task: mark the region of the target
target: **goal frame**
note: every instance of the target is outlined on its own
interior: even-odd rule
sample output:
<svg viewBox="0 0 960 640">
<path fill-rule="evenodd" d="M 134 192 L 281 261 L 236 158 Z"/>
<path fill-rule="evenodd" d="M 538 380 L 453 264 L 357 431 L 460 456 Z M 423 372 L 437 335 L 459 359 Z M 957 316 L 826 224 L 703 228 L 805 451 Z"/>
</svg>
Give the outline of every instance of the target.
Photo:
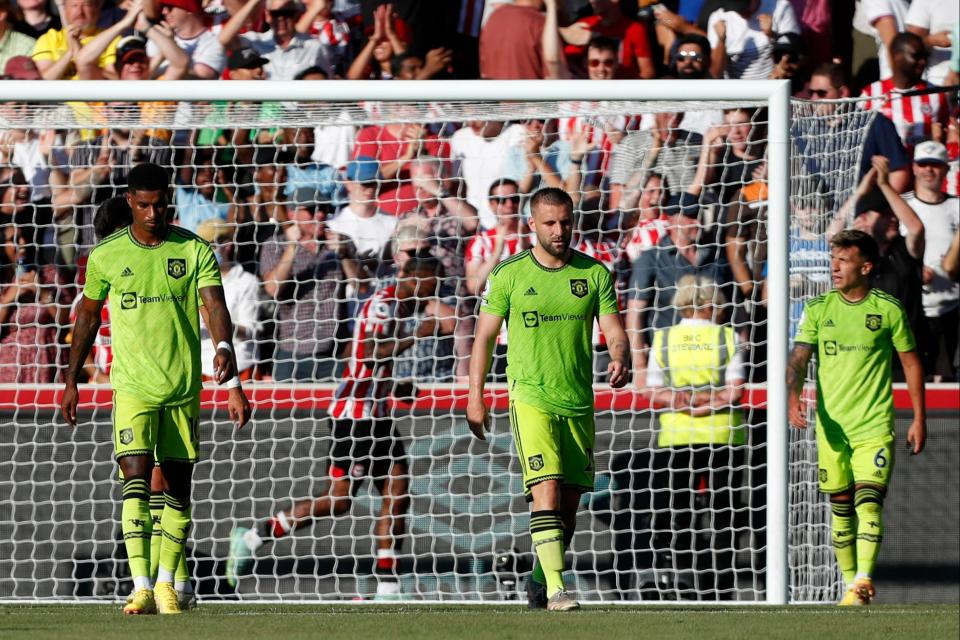
<svg viewBox="0 0 960 640">
<path fill-rule="evenodd" d="M 229 100 L 247 101 L 284 100 L 413 102 L 418 101 L 690 101 L 751 101 L 764 103 L 768 114 L 767 164 L 768 176 L 768 256 L 781 258 L 768 261 L 768 335 L 767 367 L 770 373 L 766 403 L 768 427 L 766 490 L 766 601 L 756 604 L 781 605 L 789 603 L 788 520 L 789 449 L 787 426 L 787 389 L 783 372 L 787 363 L 789 307 L 788 256 L 790 169 L 790 83 L 786 80 L 706 80 L 584 81 L 580 80 L 506 81 L 412 81 L 398 82 L 364 81 L 337 82 L 255 81 L 100 81 L 9 81 L 4 81 L 5 100 L 15 102 L 54 103 L 73 101 L 196 101 Z"/>
</svg>

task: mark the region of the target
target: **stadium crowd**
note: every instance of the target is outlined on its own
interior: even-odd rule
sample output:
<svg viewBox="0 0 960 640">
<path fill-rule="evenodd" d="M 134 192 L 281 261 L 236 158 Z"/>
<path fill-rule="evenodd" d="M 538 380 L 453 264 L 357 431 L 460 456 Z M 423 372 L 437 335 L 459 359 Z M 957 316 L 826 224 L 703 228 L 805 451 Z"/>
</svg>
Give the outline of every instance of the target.
<svg viewBox="0 0 960 640">
<path fill-rule="evenodd" d="M 691 273 L 718 283 L 729 303 L 723 310 L 746 352 L 747 379 L 764 380 L 766 118 L 762 110 L 738 108 L 611 117 L 446 121 L 441 114 L 431 125 L 383 124 L 258 129 L 0 129 L 0 382 L 35 383 L 60 381 L 68 348 L 71 308 L 83 286 L 86 255 L 95 241 L 94 214 L 122 192 L 130 167 L 146 160 L 172 168 L 174 222 L 214 244 L 237 334 L 237 359 L 244 378 L 333 382 L 351 370 L 353 320 L 368 297 L 414 258 L 436 257 L 445 271 L 435 304 L 401 314 L 416 342 L 394 359 L 393 377 L 423 382 L 465 380 L 477 305 L 488 276 L 498 263 L 530 246 L 527 197 L 542 186 L 562 187 L 573 196 L 579 213 L 575 248 L 600 260 L 614 272 L 634 353 L 634 382 L 644 387 L 652 331 L 680 321 L 672 301 L 678 280 Z M 403 1 L 299 0 L 0 0 L 0 69 L 9 80 L 241 79 L 245 80 L 436 79 L 790 79 L 796 97 L 814 101 L 823 131 L 793 130 L 797 147 L 819 145 L 798 169 L 804 194 L 795 199 L 796 232 L 791 239 L 791 284 L 799 295 L 829 289 L 829 236 L 850 225 L 874 235 L 883 253 L 875 284 L 902 300 L 923 346 L 929 380 L 957 380 L 960 145 L 956 91 L 960 69 L 960 21 L 956 4 L 924 0 L 675 0 L 657 4 L 627 0 Z M 830 163 L 845 138 L 830 131 L 837 99 L 863 95 L 859 108 L 879 111 L 864 137 L 856 198 L 839 203 Z M 109 323 L 105 322 L 87 370 L 90 381 L 107 381 L 109 370 Z M 603 336 L 596 333 L 597 372 L 606 371 Z M 505 345 L 499 345 L 493 375 L 502 377 Z M 3 103 L 0 121 L 20 104 Z"/>
</svg>

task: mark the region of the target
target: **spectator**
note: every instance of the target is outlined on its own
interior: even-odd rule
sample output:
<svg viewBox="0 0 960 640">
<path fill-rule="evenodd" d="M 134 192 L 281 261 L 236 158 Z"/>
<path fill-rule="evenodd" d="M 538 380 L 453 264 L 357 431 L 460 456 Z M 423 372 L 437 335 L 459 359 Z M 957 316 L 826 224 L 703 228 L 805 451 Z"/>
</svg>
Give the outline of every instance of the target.
<svg viewBox="0 0 960 640">
<path fill-rule="evenodd" d="M 722 286 L 728 286 L 730 280 L 725 261 L 720 261 L 715 248 L 698 242 L 702 229 L 698 219 L 700 211 L 689 195 L 670 197 L 667 208 L 669 223 L 666 233 L 654 248 L 644 251 L 632 266 L 627 322 L 633 358 L 634 384 L 640 389 L 645 388 L 645 374 L 651 329 L 661 329 L 677 323 L 677 309 L 670 304 L 676 292 L 676 284 L 683 275 L 690 274 L 706 277 Z"/>
<path fill-rule="evenodd" d="M 144 31 L 148 37 L 158 24 L 162 24 L 171 30 L 177 46 L 185 52 L 189 60 L 188 67 L 188 77 L 200 79 L 214 79 L 219 77 L 225 68 L 227 60 L 223 45 L 211 28 L 212 19 L 204 13 L 204 8 L 199 0 L 145 0 L 144 11 L 148 27 Z M 148 53 L 152 60 L 165 53 L 158 43 L 152 40 L 148 45 Z M 165 75 L 166 62 L 155 63 L 160 74 Z"/>
<path fill-rule="evenodd" d="M 246 271 L 234 261 L 236 250 L 234 239 L 237 231 L 237 226 L 208 219 L 200 223 L 196 234 L 211 244 L 219 265 L 226 302 L 234 328 L 233 342 L 236 360 L 237 374 L 242 381 L 252 379 L 257 359 L 257 344 L 260 327 L 259 312 L 260 280 L 254 275 Z M 201 317 L 200 333 L 202 374 L 206 380 L 213 380 L 215 375 L 213 368 L 215 349 L 205 322 Z"/>
<path fill-rule="evenodd" d="M 396 34 L 395 23 L 396 17 L 393 12 L 392 5 L 388 3 L 377 7 L 374 12 L 374 25 L 372 34 L 364 47 L 352 62 L 347 73 L 347 79 L 393 79 L 392 59 L 407 52 L 407 44 Z"/>
<path fill-rule="evenodd" d="M 296 0 L 266 0 L 266 22 L 271 28 L 265 32 L 246 31 L 240 38 L 240 43 L 234 42 L 248 18 L 263 0 L 247 0 L 246 4 L 225 24 L 219 35 L 221 45 L 232 48 L 244 43 L 252 47 L 261 55 L 269 60 L 264 70 L 270 80 L 293 80 L 299 72 L 311 67 L 321 67 L 330 77 L 333 72 L 328 52 L 318 39 L 296 31 L 297 20 L 303 11 L 303 6 Z"/>
<path fill-rule="evenodd" d="M 9 265 L 16 265 L 16 269 L 4 268 L 0 294 L 0 382 L 23 384 L 51 383 L 56 380 L 58 357 L 58 327 L 64 325 L 68 318 L 69 300 L 64 296 L 67 290 L 58 279 L 56 270 L 51 264 L 40 268 L 36 263 L 36 248 L 29 245 L 13 224 L 2 227 L 4 244 L 4 261 Z"/>
<path fill-rule="evenodd" d="M 638 171 L 652 171 L 664 175 L 670 195 L 679 195 L 687 185 L 691 184 L 695 176 L 703 138 L 698 134 L 680 128 L 684 113 L 659 112 L 654 115 L 654 126 L 647 130 L 628 133 L 622 142 L 614 148 L 609 175 L 611 192 L 610 205 L 613 209 L 619 208 L 624 186 L 630 177 Z"/>
<path fill-rule="evenodd" d="M 316 192 L 316 201 L 336 202 L 338 195 L 338 173 L 334 167 L 314 162 L 312 158 L 315 150 L 314 128 L 308 127 L 287 127 L 282 130 L 281 137 L 286 149 L 291 152 L 291 161 L 284 166 L 286 180 L 283 193 L 289 198 L 301 189 L 310 188 Z"/>
<path fill-rule="evenodd" d="M 734 331 L 722 322 L 725 299 L 715 282 L 688 273 L 678 280 L 673 303 L 682 318 L 677 324 L 655 331 L 646 378 L 652 405 L 661 409 L 652 483 L 652 540 L 657 559 L 654 571 L 693 569 L 697 576 L 696 597 L 711 600 L 735 599 L 736 572 L 734 560 L 734 514 L 740 510 L 737 497 L 747 438 L 744 419 L 737 407 L 746 381 L 742 357 Z M 711 518 L 708 527 L 699 526 L 697 494 L 706 491 Z"/>
<path fill-rule="evenodd" d="M 802 92 L 806 78 L 806 63 L 807 57 L 805 53 L 803 40 L 799 35 L 791 33 L 785 33 L 777 36 L 774 43 L 773 58 L 775 66 L 770 75 L 770 79 L 786 79 L 791 81 L 791 94 L 796 96 Z"/>
<path fill-rule="evenodd" d="M 197 149 L 193 155 L 192 162 L 186 163 L 180 168 L 178 180 L 174 189 L 174 197 L 178 225 L 195 232 L 203 221 L 210 219 L 234 222 L 237 218 L 237 204 L 233 202 L 224 202 L 224 193 L 223 188 L 227 182 L 223 177 L 222 170 L 215 164 L 215 149 Z"/>
<path fill-rule="evenodd" d="M 823 222 L 826 218 L 826 204 L 830 201 L 818 195 L 812 188 L 798 197 L 798 205 L 793 209 L 791 218 L 795 223 L 791 225 L 789 241 L 789 280 L 791 304 L 789 338 L 792 341 L 796 333 L 803 310 L 805 299 L 825 293 L 831 289 L 831 272 L 830 267 L 831 253 Z"/>
<path fill-rule="evenodd" d="M 329 242 L 326 226 L 327 213 L 325 208 L 312 200 L 293 204 L 289 223 L 283 226 L 283 235 L 269 239 L 260 250 L 260 271 L 265 294 L 276 301 L 274 320 L 276 324 L 276 349 L 274 353 L 273 378 L 278 381 L 328 381 L 334 378 L 337 366 L 336 335 L 340 311 L 337 304 L 338 290 L 344 274 L 342 263 L 349 260 L 337 255 L 333 244 Z"/>
<path fill-rule="evenodd" d="M 879 262 L 870 273 L 870 285 L 898 299 L 904 308 L 913 333 L 917 340 L 917 350 L 920 355 L 926 353 L 927 345 L 922 298 L 922 276 L 925 241 L 925 231 L 922 221 L 889 184 L 888 164 L 885 158 L 874 157 L 874 172 L 866 180 L 867 186 L 872 183 L 876 186 L 856 201 L 853 228 L 868 234 L 877 242 L 880 250 Z M 903 382 L 903 372 L 894 362 L 894 377 Z M 902 225 L 906 235 L 899 233 Z"/>
<path fill-rule="evenodd" d="M 147 24 L 145 34 L 149 41 L 138 35 L 120 36 L 137 24 L 144 25 L 142 13 L 131 8 L 124 18 L 111 27 L 103 31 L 89 41 L 75 57 L 79 79 L 104 79 L 104 73 L 97 63 L 108 46 L 115 44 L 115 58 L 114 69 L 118 80 L 146 80 L 151 78 L 151 69 L 162 68 L 161 80 L 178 80 L 187 76 L 190 63 L 189 55 L 173 40 L 168 29 L 158 24 Z M 153 63 L 147 53 L 151 43 L 159 53 Z M 152 108 L 150 103 L 142 103 L 140 107 L 148 111 Z"/>
<path fill-rule="evenodd" d="M 77 79 L 77 73 L 74 58 L 87 43 L 103 29 L 97 26 L 101 11 L 102 0 L 65 0 L 67 26 L 57 30 L 51 29 L 39 37 L 33 51 L 32 56 L 45 80 L 70 79 Z M 111 79 L 116 77 L 113 68 L 115 57 L 115 42 L 104 50 L 96 64 L 104 71 L 104 76 Z"/>
<path fill-rule="evenodd" d="M 818 179 L 817 191 L 825 195 L 837 194 L 850 188 L 844 181 L 842 167 L 860 155 L 860 163 L 857 178 L 858 183 L 871 169 L 873 156 L 885 156 L 889 161 L 891 185 L 901 194 L 911 186 L 910 158 L 903 146 L 893 122 L 886 116 L 878 114 L 870 121 L 862 146 L 850 146 L 845 141 L 851 130 L 863 126 L 863 119 L 857 111 L 829 101 L 850 98 L 850 91 L 845 81 L 841 64 L 828 63 L 815 68 L 809 82 L 810 99 L 818 102 L 815 118 L 803 118 L 800 124 L 795 125 L 791 133 L 803 162 L 803 170 Z"/>
<path fill-rule="evenodd" d="M 465 284 L 469 297 L 462 298 L 463 309 L 460 314 L 466 321 L 460 323 L 457 330 L 458 376 L 466 377 L 476 313 L 476 303 L 485 286 L 489 274 L 500 262 L 529 248 L 528 232 L 521 220 L 519 187 L 516 181 L 508 178 L 502 178 L 493 182 L 489 189 L 488 199 L 497 221 L 495 226 L 479 232 L 467 245 L 465 260 Z M 504 378 L 506 362 L 506 332 L 504 327 L 499 335 L 491 372 L 495 377 Z"/>
<path fill-rule="evenodd" d="M 687 20 L 684 16 L 674 12 L 662 4 L 654 4 L 650 9 L 650 16 L 653 20 L 657 40 L 664 54 L 663 65 L 669 68 L 673 66 L 679 41 L 689 38 L 700 38 L 706 43 L 706 33 L 695 24 Z M 686 7 L 677 7 L 681 10 Z"/>
<path fill-rule="evenodd" d="M 37 39 L 50 30 L 58 30 L 62 28 L 61 17 L 57 12 L 51 10 L 53 3 L 48 0 L 16 0 L 16 4 L 22 16 L 13 22 L 14 29 L 18 32 L 32 38 Z"/>
<path fill-rule="evenodd" d="M 677 39 L 675 43 L 671 66 L 674 77 L 681 80 L 690 79 L 707 79 L 711 78 L 709 70 L 712 50 L 709 41 L 705 36 L 694 33 L 689 33 Z M 681 129 L 704 135 L 710 127 L 721 124 L 723 120 L 723 112 L 718 109 L 697 109 L 686 112 L 680 125 Z"/>
<path fill-rule="evenodd" d="M 501 4 L 495 8 L 482 28 L 479 43 L 480 74 L 483 79 L 537 79 L 566 77 L 567 72 L 556 24 L 557 0 L 516 0 L 511 4 Z M 540 13 L 545 7 L 547 13 Z"/>
<path fill-rule="evenodd" d="M 741 189 L 764 170 L 764 136 L 763 112 L 742 108 L 724 110 L 723 125 L 712 127 L 705 136 L 695 176 L 687 189 L 693 196 L 703 196 L 706 190 L 706 197 L 700 199 L 717 203 L 723 208 L 736 201 Z"/>
<path fill-rule="evenodd" d="M 591 80 L 609 80 L 620 76 L 620 64 L 618 58 L 619 45 L 617 40 L 603 36 L 595 36 L 590 39 L 586 49 L 586 59 L 587 77 Z"/>
<path fill-rule="evenodd" d="M 489 206 L 489 197 L 491 186 L 497 180 L 507 177 L 514 181 L 521 179 L 523 175 L 510 175 L 506 173 L 510 157 L 509 150 L 514 147 L 521 146 L 526 134 L 524 126 L 519 124 L 508 125 L 500 121 L 470 121 L 467 126 L 456 131 L 450 138 L 450 147 L 453 158 L 460 161 L 460 173 L 466 185 L 468 202 L 476 208 L 483 228 L 490 229 L 499 223 L 493 208 Z M 498 11 L 508 7 L 504 5 Z"/>
<path fill-rule="evenodd" d="M 428 154 L 445 160 L 450 154 L 450 146 L 440 137 L 430 133 L 423 124 L 398 122 L 384 125 L 372 125 L 361 129 L 357 135 L 353 152 L 353 159 L 370 158 L 379 164 L 379 190 L 377 200 L 380 210 L 393 215 L 398 215 L 414 209 L 417 205 L 409 175 L 409 162 L 420 154 Z"/>
<path fill-rule="evenodd" d="M 19 14 L 19 10 L 14 0 L 0 0 L 0 68 L 5 68 L 10 59 L 19 56 L 30 56 L 36 43 L 36 39 L 15 30 L 14 26 Z M 4 75 L 10 77 L 9 73 L 5 70 Z"/>
<path fill-rule="evenodd" d="M 584 56 L 583 45 L 588 43 L 592 34 L 602 36 L 620 41 L 619 63 L 620 79 L 651 79 L 655 77 L 655 68 L 645 26 L 622 12 L 620 0 L 590 0 L 594 15 L 580 19 L 568 27 L 560 30 L 561 35 L 568 44 L 565 48 L 566 55 L 571 58 Z"/>
<path fill-rule="evenodd" d="M 342 170 L 350 159 L 355 141 L 356 129 L 350 124 L 352 120 L 349 112 L 344 108 L 337 117 L 338 124 L 316 126 L 314 133 L 313 153 L 311 157 L 315 162 L 333 167 Z M 311 67 L 299 73 L 295 79 L 300 80 L 315 81 L 329 79 L 326 73 L 320 67 Z"/>
<path fill-rule="evenodd" d="M 893 39 L 890 46 L 893 74 L 890 78 L 874 82 L 863 90 L 861 96 L 868 98 L 864 108 L 878 110 L 893 121 L 904 145 L 909 152 L 921 140 L 942 138 L 948 119 L 948 107 L 945 93 L 929 93 L 921 95 L 906 95 L 902 94 L 928 89 L 930 85 L 921 79 L 925 70 L 928 53 L 921 37 L 912 33 L 899 33 Z"/>
<path fill-rule="evenodd" d="M 662 236 L 666 234 L 668 219 L 662 208 L 665 192 L 663 176 L 654 172 L 640 172 L 630 179 L 625 188 L 621 203 L 621 210 L 624 214 L 623 234 L 621 239 L 626 257 L 630 264 L 634 263 L 643 251 L 656 246 Z"/>
<path fill-rule="evenodd" d="M 960 9 L 958 3 L 944 3 L 931 0 L 912 0 L 905 19 L 906 30 L 921 37 L 930 52 L 925 78 L 932 84 L 943 85 L 949 70 L 949 63 L 951 44 L 951 32 L 954 26 L 960 22 Z"/>
<path fill-rule="evenodd" d="M 956 374 L 953 365 L 956 354 L 960 327 L 960 287 L 948 277 L 942 266 L 943 260 L 960 225 L 960 199 L 943 193 L 941 186 L 947 171 L 947 149 L 939 142 L 925 141 L 917 145 L 914 156 L 913 169 L 915 180 L 915 192 L 903 199 L 917 215 L 924 226 L 924 243 L 922 280 L 923 284 L 922 297 L 929 347 L 923 369 L 933 382 L 956 381 Z"/>
<path fill-rule="evenodd" d="M 368 295 L 372 279 L 385 275 L 391 240 L 398 219 L 379 210 L 376 199 L 377 189 L 381 180 L 377 160 L 367 157 L 360 157 L 348 164 L 345 173 L 348 202 L 326 226 L 336 234 L 339 245 L 338 253 L 355 258 L 357 262 L 357 270 L 354 274 L 347 268 L 347 275 L 352 279 L 350 293 L 356 292 L 361 299 Z"/>
<path fill-rule="evenodd" d="M 321 44 L 326 51 L 326 56 L 333 73 L 340 77 L 344 74 L 347 64 L 351 46 L 350 26 L 344 16 L 334 11 L 334 0 L 313 0 L 307 4 L 306 9 L 300 17 L 295 27 L 296 31 L 318 38 Z"/>
<path fill-rule="evenodd" d="M 773 50 L 776 37 L 785 33 L 800 34 L 801 29 L 789 0 L 734 0 L 723 4 L 726 9 L 719 9 L 710 15 L 707 32 L 712 49 L 710 73 L 714 78 L 746 79 L 767 79 L 774 69 Z"/>
<path fill-rule="evenodd" d="M 857 14 L 854 20 L 854 27 L 860 25 L 860 30 L 873 36 L 877 44 L 880 80 L 889 79 L 893 73 L 891 62 L 892 43 L 895 36 L 905 30 L 905 21 L 908 10 L 908 4 L 906 0 L 861 0 L 858 5 Z"/>
</svg>

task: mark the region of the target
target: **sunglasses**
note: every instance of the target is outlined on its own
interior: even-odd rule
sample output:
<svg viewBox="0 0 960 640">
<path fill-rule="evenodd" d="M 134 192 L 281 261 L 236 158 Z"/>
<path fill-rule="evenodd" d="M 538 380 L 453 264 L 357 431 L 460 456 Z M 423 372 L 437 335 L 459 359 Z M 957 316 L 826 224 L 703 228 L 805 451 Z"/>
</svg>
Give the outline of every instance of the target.
<svg viewBox="0 0 960 640">
<path fill-rule="evenodd" d="M 602 66 L 608 68 L 613 68 L 617 62 L 615 60 L 603 59 L 589 59 L 588 62 L 589 67 L 594 68 Z"/>
<path fill-rule="evenodd" d="M 502 196 L 490 196 L 490 200 L 498 204 L 502 204 L 509 201 L 515 203 L 515 204 L 520 202 L 520 197 L 517 193 L 516 195 Z"/>
<path fill-rule="evenodd" d="M 292 18 L 299 14 L 296 9 L 278 9 L 280 10 L 269 11 L 270 16 L 275 19 L 280 18 Z"/>
<path fill-rule="evenodd" d="M 942 162 L 931 160 L 920 160 L 913 163 L 919 167 L 933 167 L 946 166 Z"/>
<path fill-rule="evenodd" d="M 676 55 L 678 60 L 702 61 L 704 57 L 700 53 L 689 51 L 679 51 Z"/>
<path fill-rule="evenodd" d="M 810 95 L 814 97 L 821 98 L 825 98 L 829 94 L 829 90 L 823 89 L 810 89 Z"/>
</svg>

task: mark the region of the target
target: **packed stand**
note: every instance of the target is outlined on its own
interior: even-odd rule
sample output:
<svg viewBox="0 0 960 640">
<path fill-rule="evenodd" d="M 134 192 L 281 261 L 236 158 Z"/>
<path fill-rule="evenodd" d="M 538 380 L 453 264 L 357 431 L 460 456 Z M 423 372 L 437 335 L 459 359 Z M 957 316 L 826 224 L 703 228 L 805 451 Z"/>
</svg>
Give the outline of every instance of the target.
<svg viewBox="0 0 960 640">
<path fill-rule="evenodd" d="M 440 285 L 427 302 L 396 311 L 404 334 L 417 338 L 392 360 L 393 378 L 424 383 L 465 380 L 477 307 L 487 278 L 497 264 L 531 246 L 528 197 L 541 187 L 561 187 L 573 197 L 579 214 L 575 246 L 613 271 L 634 352 L 634 383 L 646 389 L 653 331 L 682 321 L 673 302 L 679 280 L 692 274 L 717 284 L 725 301 L 716 316 L 732 326 L 744 354 L 743 379 L 765 380 L 766 226 L 766 116 L 762 110 L 743 108 L 606 117 L 574 116 L 547 119 L 450 121 L 436 104 L 429 125 L 413 124 L 392 106 L 364 104 L 385 125 L 355 126 L 346 111 L 338 122 L 316 127 L 235 128 L 224 124 L 237 104 L 208 104 L 211 126 L 195 130 L 106 126 L 138 112 L 183 105 L 76 103 L 72 108 L 103 126 L 85 129 L 0 129 L 0 382 L 34 383 L 59 381 L 69 343 L 70 309 L 82 288 L 86 255 L 94 242 L 97 209 L 124 193 L 128 168 L 148 160 L 171 168 L 173 221 L 214 244 L 237 328 L 238 362 L 245 378 L 357 383 L 374 375 L 357 356 L 357 334 L 377 318 L 370 301 L 397 282 L 409 259 L 436 258 L 443 269 Z M 956 380 L 959 290 L 954 272 L 960 225 L 960 133 L 956 98 L 960 60 L 957 6 L 925 0 L 865 0 L 857 4 L 819 0 L 677 0 L 660 4 L 622 0 L 542 0 L 378 3 L 352 0 L 134 0 L 117 5 L 107 0 L 0 0 L 0 67 L 6 80 L 169 80 L 186 79 L 332 81 L 343 79 L 789 79 L 796 98 L 807 100 L 819 118 L 795 125 L 791 135 L 804 160 L 795 170 L 790 285 L 797 296 L 829 289 L 829 237 L 850 225 L 874 235 L 883 255 L 873 284 L 902 299 L 917 335 L 931 338 L 923 348 L 927 375 L 934 380 Z M 855 198 L 839 202 L 830 159 L 844 152 L 845 98 L 863 97 L 857 109 L 877 111 L 862 141 Z M 106 381 L 109 370 L 109 325 L 87 367 L 90 381 Z M 498 341 L 492 376 L 503 380 L 506 333 Z M 604 337 L 596 331 L 597 375 L 606 370 Z M 265 119 L 285 106 L 263 101 L 259 112 Z M 26 106 L 4 102 L 0 122 Z"/>
</svg>

